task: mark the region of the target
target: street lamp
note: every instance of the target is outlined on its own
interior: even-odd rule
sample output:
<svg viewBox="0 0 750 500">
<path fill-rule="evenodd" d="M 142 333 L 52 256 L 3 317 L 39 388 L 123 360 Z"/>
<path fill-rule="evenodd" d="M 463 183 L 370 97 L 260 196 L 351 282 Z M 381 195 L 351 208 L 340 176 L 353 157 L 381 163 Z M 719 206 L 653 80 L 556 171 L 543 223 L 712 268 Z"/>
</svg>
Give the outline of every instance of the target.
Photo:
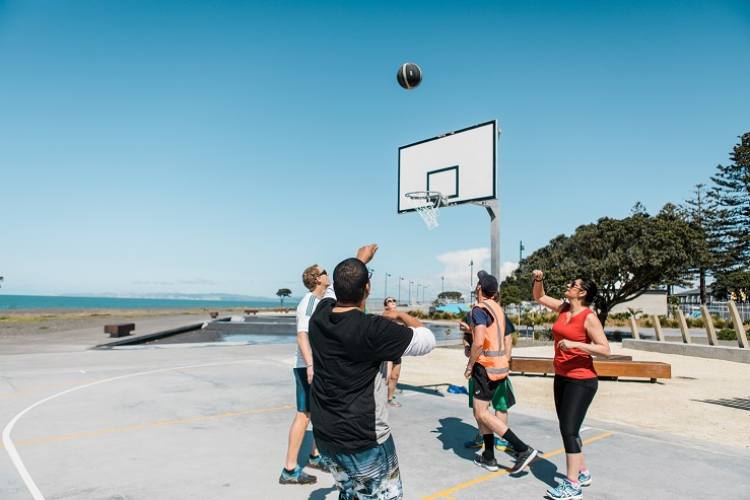
<svg viewBox="0 0 750 500">
<path fill-rule="evenodd" d="M 387 299 L 388 296 L 387 291 L 387 280 L 391 275 L 386 272 L 385 275 L 385 295 L 384 300 Z"/>
<path fill-rule="evenodd" d="M 411 281 L 409 281 L 409 301 L 408 303 L 410 307 L 411 303 L 410 296 L 411 290 L 411 285 L 414 283 Z"/>
<path fill-rule="evenodd" d="M 429 287 L 425 285 L 424 287 L 423 285 L 423 303 L 425 303 L 425 292 L 426 288 L 427 288 Z"/>
<path fill-rule="evenodd" d="M 400 306 L 401 302 L 400 296 L 401 290 L 401 281 L 405 280 L 401 277 L 399 277 L 399 284 L 398 299 L 398 303 Z"/>
<path fill-rule="evenodd" d="M 442 282 L 441 291 L 442 292 L 444 293 L 444 277 L 445 276 L 441 277 Z"/>
<path fill-rule="evenodd" d="M 474 300 L 472 299 L 474 298 L 473 291 L 473 258 L 470 263 L 470 287 L 469 291 L 470 291 L 471 302 L 473 305 Z"/>
<path fill-rule="evenodd" d="M 417 288 L 416 297 L 417 304 L 419 304 L 419 290 L 420 284 L 417 284 Z"/>
</svg>

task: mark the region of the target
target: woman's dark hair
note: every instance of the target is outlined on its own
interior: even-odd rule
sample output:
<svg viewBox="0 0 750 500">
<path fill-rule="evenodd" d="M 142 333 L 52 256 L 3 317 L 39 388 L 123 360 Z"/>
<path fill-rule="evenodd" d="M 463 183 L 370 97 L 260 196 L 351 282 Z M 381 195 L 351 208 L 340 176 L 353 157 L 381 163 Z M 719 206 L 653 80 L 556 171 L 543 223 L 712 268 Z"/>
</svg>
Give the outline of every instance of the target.
<svg viewBox="0 0 750 500">
<path fill-rule="evenodd" d="M 386 307 L 389 300 L 394 300 L 395 303 L 395 298 L 391 297 L 385 297 L 383 305 Z"/>
<path fill-rule="evenodd" d="M 338 302 L 348 304 L 356 304 L 360 303 L 365 293 L 365 288 L 369 280 L 369 274 L 367 268 L 363 262 L 356 258 L 350 258 L 343 261 L 336 266 L 333 275 L 333 287 Z"/>
<path fill-rule="evenodd" d="M 596 309 L 601 310 L 603 303 L 603 298 L 598 292 L 598 288 L 596 284 L 591 280 L 584 278 L 580 278 L 580 288 L 587 293 L 583 301 L 584 305 L 589 306 L 593 304 Z"/>
</svg>

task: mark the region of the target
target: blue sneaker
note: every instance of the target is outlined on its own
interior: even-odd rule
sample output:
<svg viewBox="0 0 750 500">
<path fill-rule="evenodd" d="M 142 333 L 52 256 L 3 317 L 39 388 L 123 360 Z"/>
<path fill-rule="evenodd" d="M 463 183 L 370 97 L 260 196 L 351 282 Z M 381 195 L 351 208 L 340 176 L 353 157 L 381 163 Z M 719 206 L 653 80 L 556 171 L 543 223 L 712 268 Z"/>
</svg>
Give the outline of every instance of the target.
<svg viewBox="0 0 750 500">
<path fill-rule="evenodd" d="M 296 466 L 293 472 L 289 473 L 284 468 L 279 479 L 279 484 L 285 485 L 289 484 L 308 485 L 314 484 L 317 482 L 317 478 L 315 476 L 309 475 L 302 471 L 300 467 Z"/>
<path fill-rule="evenodd" d="M 475 438 L 471 440 L 464 443 L 464 446 L 468 448 L 482 448 L 484 445 L 484 441 L 483 437 L 479 434 L 477 434 Z"/>
<path fill-rule="evenodd" d="M 579 472 L 578 480 L 581 486 L 587 486 L 591 485 L 592 481 L 590 470 L 586 472 Z"/>
<path fill-rule="evenodd" d="M 330 462 L 325 458 L 321 455 L 317 455 L 319 456 L 313 458 L 309 458 L 307 465 L 307 467 L 322 471 L 323 472 L 330 472 Z"/>
<path fill-rule="evenodd" d="M 546 496 L 551 499 L 556 500 L 579 500 L 583 498 L 582 491 L 580 488 L 574 488 L 570 482 L 565 478 L 562 483 L 553 489 L 551 488 L 547 490 Z"/>
<path fill-rule="evenodd" d="M 501 451 L 505 451 L 512 448 L 509 443 L 501 438 L 497 437 L 495 437 L 495 445 L 496 449 Z"/>
</svg>

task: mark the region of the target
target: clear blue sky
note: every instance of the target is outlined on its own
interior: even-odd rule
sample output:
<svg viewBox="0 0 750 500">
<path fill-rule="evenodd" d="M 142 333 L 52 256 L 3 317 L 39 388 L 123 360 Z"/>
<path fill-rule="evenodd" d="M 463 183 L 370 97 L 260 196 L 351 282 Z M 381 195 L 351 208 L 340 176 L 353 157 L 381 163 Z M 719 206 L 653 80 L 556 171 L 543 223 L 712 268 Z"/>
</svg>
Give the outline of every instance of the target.
<svg viewBox="0 0 750 500">
<path fill-rule="evenodd" d="M 539 1 L 284 2 L 0 1 L 0 270 L 5 294 L 224 292 L 272 297 L 283 286 L 302 296 L 301 271 L 315 262 L 330 270 L 364 243 L 378 242 L 381 248 L 372 264 L 374 293 L 382 297 L 385 273 L 390 273 L 389 294 L 396 295 L 396 278 L 424 286 L 429 297 L 444 288 L 469 290 L 469 261 L 489 269 L 489 219 L 484 209 L 468 205 L 441 211 L 439 228 L 429 232 L 416 214 L 396 214 L 397 151 L 401 146 L 494 119 L 503 130 L 499 145 L 502 261 L 506 270 L 517 262 L 520 239 L 530 254 L 555 236 L 605 216 L 623 218 L 638 200 L 654 213 L 667 202 L 682 203 L 696 183 L 706 183 L 750 125 L 750 63 L 750 5 L 749 1 L 579 2 Z M 425 78 L 413 92 L 399 88 L 394 74 L 403 61 L 420 64 Z"/>
</svg>

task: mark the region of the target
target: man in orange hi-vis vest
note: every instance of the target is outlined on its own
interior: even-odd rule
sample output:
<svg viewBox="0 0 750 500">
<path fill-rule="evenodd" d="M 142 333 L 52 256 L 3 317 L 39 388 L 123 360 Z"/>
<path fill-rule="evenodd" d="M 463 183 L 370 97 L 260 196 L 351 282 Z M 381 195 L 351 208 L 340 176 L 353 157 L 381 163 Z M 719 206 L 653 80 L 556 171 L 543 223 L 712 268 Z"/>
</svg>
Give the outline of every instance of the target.
<svg viewBox="0 0 750 500">
<path fill-rule="evenodd" d="M 509 470 L 509 474 L 518 474 L 537 456 L 537 450 L 527 445 L 512 432 L 508 425 L 495 415 L 487 411 L 496 389 L 502 383 L 509 373 L 509 360 L 503 347 L 504 343 L 505 314 L 498 303 L 491 299 L 499 291 L 497 278 L 481 270 L 477 276 L 476 296 L 478 303 L 471 311 L 473 340 L 468 363 L 464 375 L 473 380 L 473 412 L 485 443 L 484 451 L 473 459 L 475 464 L 490 471 L 499 470 L 494 455 L 494 434 L 509 442 L 517 453 L 516 462 Z"/>
</svg>

